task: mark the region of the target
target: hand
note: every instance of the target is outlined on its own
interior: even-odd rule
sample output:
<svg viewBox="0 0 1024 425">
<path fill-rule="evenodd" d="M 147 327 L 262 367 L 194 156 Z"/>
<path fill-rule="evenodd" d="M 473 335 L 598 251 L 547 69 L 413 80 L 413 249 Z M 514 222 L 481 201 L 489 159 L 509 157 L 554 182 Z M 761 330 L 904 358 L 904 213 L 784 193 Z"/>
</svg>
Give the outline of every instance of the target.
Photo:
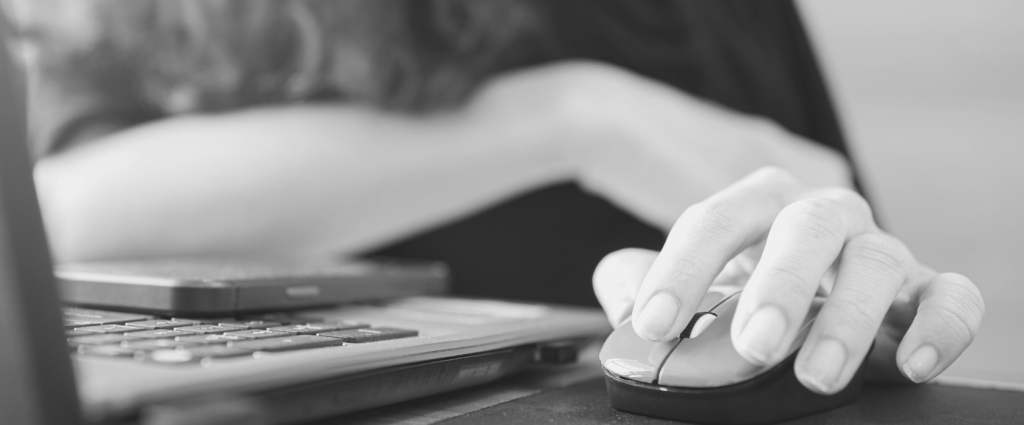
<svg viewBox="0 0 1024 425">
<path fill-rule="evenodd" d="M 809 184 L 817 186 L 849 185 L 849 169 L 844 159 L 835 152 L 788 132 L 769 120 L 732 111 L 682 92 L 670 86 L 614 66 L 595 62 L 568 61 L 509 73 L 490 80 L 476 95 L 468 109 L 476 117 L 488 117 L 497 122 L 516 118 L 526 127 L 546 130 L 550 143 L 559 145 L 566 162 L 572 164 L 574 178 L 582 187 L 607 199 L 640 218 L 667 231 L 687 207 L 709 196 L 761 167 L 774 165 L 787 169 Z"/>
<path fill-rule="evenodd" d="M 766 167 L 686 210 L 674 225 L 661 252 L 631 249 L 609 254 L 594 271 L 595 292 L 614 326 L 631 316 L 635 332 L 649 340 L 668 340 L 683 330 L 711 284 L 745 284 L 731 329 L 733 344 L 740 356 L 754 364 L 778 363 L 792 343 L 816 293 L 828 295 L 797 358 L 795 368 L 798 379 L 812 391 L 831 395 L 846 386 L 876 341 L 869 363 L 875 376 L 904 377 L 917 383 L 932 379 L 948 367 L 973 340 L 986 309 L 981 294 L 968 278 L 954 273 L 938 273 L 918 263 L 900 240 L 878 229 L 866 200 L 846 188 L 810 189 L 786 172 Z"/>
</svg>

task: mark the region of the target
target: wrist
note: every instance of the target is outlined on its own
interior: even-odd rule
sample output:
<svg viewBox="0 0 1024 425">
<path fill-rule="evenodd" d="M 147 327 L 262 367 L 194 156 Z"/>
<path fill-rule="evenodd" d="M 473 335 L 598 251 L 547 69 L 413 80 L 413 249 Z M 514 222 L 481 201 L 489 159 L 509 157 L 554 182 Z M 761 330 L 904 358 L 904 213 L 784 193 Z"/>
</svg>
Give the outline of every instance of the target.
<svg viewBox="0 0 1024 425">
<path fill-rule="evenodd" d="M 768 121 L 766 127 L 762 132 L 764 136 L 762 145 L 765 153 L 771 163 L 792 173 L 805 184 L 811 187 L 841 187 L 852 188 L 852 171 L 848 159 L 833 149 L 789 132 L 776 123 Z"/>
</svg>

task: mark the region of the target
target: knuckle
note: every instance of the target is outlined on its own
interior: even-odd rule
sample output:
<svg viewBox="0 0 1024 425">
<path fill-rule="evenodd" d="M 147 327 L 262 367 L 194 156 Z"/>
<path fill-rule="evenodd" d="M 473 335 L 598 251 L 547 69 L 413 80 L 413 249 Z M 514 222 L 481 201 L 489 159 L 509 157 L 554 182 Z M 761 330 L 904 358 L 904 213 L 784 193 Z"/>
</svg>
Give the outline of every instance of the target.
<svg viewBox="0 0 1024 425">
<path fill-rule="evenodd" d="M 669 240 L 666 245 L 686 246 L 686 255 L 673 255 L 669 258 L 672 272 L 681 281 L 708 280 L 715 276 L 707 276 L 715 266 L 715 260 L 742 240 L 740 233 L 742 229 L 736 214 L 724 204 L 704 202 L 692 205 L 680 216 L 669 235 Z"/>
<path fill-rule="evenodd" d="M 945 319 L 959 325 L 956 329 L 963 329 L 970 333 L 970 340 L 973 340 L 974 335 L 980 325 L 985 313 L 985 305 L 983 297 L 975 285 L 968 279 L 961 275 L 950 273 L 945 273 L 935 277 L 941 280 L 945 294 L 941 299 L 940 314 L 949 315 Z"/>
<path fill-rule="evenodd" d="M 802 229 L 812 239 L 833 240 L 846 234 L 846 223 L 841 209 L 834 200 L 819 197 L 794 202 L 783 209 L 776 221 L 785 221 Z"/>
<path fill-rule="evenodd" d="M 868 268 L 878 274 L 901 282 L 905 278 L 908 267 L 908 260 L 903 247 L 895 238 L 881 234 L 867 234 L 854 237 L 844 249 L 844 260 L 853 262 L 859 266 Z"/>
<path fill-rule="evenodd" d="M 942 273 L 936 277 L 947 282 L 960 297 L 965 300 L 978 307 L 980 313 L 984 313 L 985 307 L 985 301 L 978 287 L 968 278 L 962 275 L 955 273 Z"/>
<path fill-rule="evenodd" d="M 949 339 L 962 344 L 970 343 L 976 336 L 977 331 L 981 321 L 981 317 L 976 309 L 972 308 L 960 300 L 953 298 L 946 298 L 934 311 L 933 315 L 942 325 L 943 334 Z"/>
<path fill-rule="evenodd" d="M 739 226 L 736 214 L 723 204 L 718 204 L 702 202 L 693 205 L 686 210 L 677 221 L 677 225 L 688 234 L 700 235 L 712 241 L 733 236 Z"/>
<path fill-rule="evenodd" d="M 935 313 L 938 320 L 944 324 L 943 328 L 950 339 L 962 343 L 969 343 L 975 339 L 977 329 L 973 324 L 973 318 L 963 309 L 955 303 L 947 303 Z"/>
<path fill-rule="evenodd" d="M 755 189 L 761 196 L 766 196 L 771 199 L 775 200 L 778 204 L 777 209 L 781 210 L 795 194 L 801 193 L 805 189 L 805 185 L 795 176 L 787 170 L 776 166 L 766 166 L 756 170 L 735 185 L 742 186 Z"/>
<path fill-rule="evenodd" d="M 624 270 L 629 270 L 643 266 L 648 267 L 658 253 L 640 248 L 624 248 L 608 254 L 599 262 L 595 268 L 593 279 L 595 283 L 605 278 L 618 275 Z"/>
<path fill-rule="evenodd" d="M 605 255 L 599 262 L 595 268 L 593 278 L 595 283 L 604 277 L 618 269 L 626 263 L 629 255 L 626 251 L 629 249 L 622 249 Z"/>
<path fill-rule="evenodd" d="M 843 205 L 849 206 L 855 211 L 861 214 L 865 214 L 869 217 L 873 217 L 871 207 L 867 200 L 859 193 L 849 188 L 835 187 L 821 192 L 821 196 L 834 200 Z"/>
<path fill-rule="evenodd" d="M 766 270 L 763 275 L 764 281 L 770 284 L 772 288 L 772 296 L 782 299 L 797 299 L 808 298 L 809 294 L 808 288 L 816 288 L 819 282 L 812 282 L 806 275 L 793 271 L 800 268 L 797 266 L 788 267 L 785 265 Z"/>
<path fill-rule="evenodd" d="M 680 282 L 688 282 L 699 281 L 705 277 L 706 268 L 699 263 L 689 258 L 678 257 L 673 259 L 672 264 L 672 269 L 675 275 L 676 280 Z"/>
<path fill-rule="evenodd" d="M 798 184 L 800 180 L 789 171 L 777 166 L 765 166 L 756 170 L 750 174 L 750 179 L 761 182 L 777 184 Z"/>
<path fill-rule="evenodd" d="M 845 332 L 851 332 L 862 335 L 876 333 L 882 319 L 875 314 L 866 307 L 867 303 L 860 301 L 858 297 L 843 297 L 841 298 L 833 298 L 829 300 L 831 311 L 837 322 L 841 323 L 841 328 Z"/>
<path fill-rule="evenodd" d="M 864 201 L 864 198 L 858 193 L 852 189 L 841 187 L 831 187 L 818 192 L 820 196 L 844 202 L 849 201 L 853 202 Z"/>
</svg>

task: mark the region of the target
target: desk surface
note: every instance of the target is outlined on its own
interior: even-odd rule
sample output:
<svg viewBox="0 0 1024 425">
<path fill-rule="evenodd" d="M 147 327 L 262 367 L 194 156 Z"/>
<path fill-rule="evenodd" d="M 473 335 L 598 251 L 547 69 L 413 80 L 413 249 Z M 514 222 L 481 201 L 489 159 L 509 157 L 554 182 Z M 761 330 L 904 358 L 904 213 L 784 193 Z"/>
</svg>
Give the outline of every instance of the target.
<svg viewBox="0 0 1024 425">
<path fill-rule="evenodd" d="M 1024 393 L 1009 391 L 987 390 L 935 385 L 899 386 L 868 385 L 856 402 L 831 411 L 789 422 L 793 424 L 858 424 L 862 423 L 911 424 L 1024 424 Z M 501 404 L 444 421 L 443 425 L 524 423 L 591 424 L 672 424 L 677 423 L 620 412 L 611 408 L 607 401 L 603 379 L 595 379 L 563 389 L 549 391 Z"/>
<path fill-rule="evenodd" d="M 371 425 L 386 424 L 419 425 L 439 423 L 443 425 L 544 423 L 561 424 L 673 424 L 678 423 L 616 411 L 608 405 L 603 378 L 594 372 L 594 368 L 583 366 L 567 373 L 548 373 L 536 371 L 487 385 L 400 404 L 318 423 L 318 425 L 350 424 Z M 860 397 L 852 403 L 831 411 L 789 422 L 793 424 L 850 424 L 873 423 L 910 424 L 1024 424 L 1024 392 L 972 388 L 942 385 L 892 385 L 866 384 Z"/>
</svg>

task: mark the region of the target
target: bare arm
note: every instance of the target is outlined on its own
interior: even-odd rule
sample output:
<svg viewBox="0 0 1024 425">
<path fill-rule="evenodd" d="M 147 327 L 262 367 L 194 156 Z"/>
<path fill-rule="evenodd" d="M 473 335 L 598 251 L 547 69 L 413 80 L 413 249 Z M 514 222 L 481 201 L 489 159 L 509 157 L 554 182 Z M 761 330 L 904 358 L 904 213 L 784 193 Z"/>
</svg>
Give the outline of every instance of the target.
<svg viewBox="0 0 1024 425">
<path fill-rule="evenodd" d="M 692 98 L 660 84 L 610 66 L 591 63 L 568 63 L 541 67 L 496 78 L 463 109 L 443 115 L 411 117 L 349 106 L 327 105 L 268 108 L 217 115 L 177 117 L 120 132 L 38 163 L 36 176 L 53 247 L 61 260 L 222 252 L 360 252 L 465 215 L 544 184 L 573 179 L 640 218 L 667 231 L 685 208 L 762 166 L 774 165 L 790 170 L 814 186 L 844 184 L 848 173 L 839 155 L 787 133 L 761 119 L 737 114 Z"/>
<path fill-rule="evenodd" d="M 321 105 L 252 110 L 219 115 L 172 118 L 117 133 L 38 163 L 36 172 L 49 233 L 57 257 L 63 260 L 208 252 L 318 252 L 328 250 L 347 252 L 362 250 L 463 215 L 534 186 L 570 177 L 569 167 L 541 134 L 542 122 L 519 123 L 507 116 L 501 120 L 458 114 L 420 118 L 393 115 L 353 107 Z"/>
</svg>

